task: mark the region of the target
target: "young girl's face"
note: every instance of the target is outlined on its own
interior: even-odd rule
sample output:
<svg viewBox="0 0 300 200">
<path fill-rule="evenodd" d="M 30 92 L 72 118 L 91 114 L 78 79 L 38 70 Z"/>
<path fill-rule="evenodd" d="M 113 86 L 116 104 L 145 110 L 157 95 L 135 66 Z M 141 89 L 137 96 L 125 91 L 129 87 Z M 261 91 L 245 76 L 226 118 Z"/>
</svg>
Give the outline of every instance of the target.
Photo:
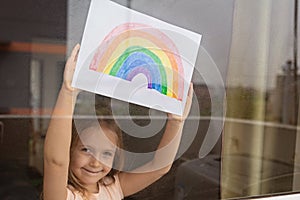
<svg viewBox="0 0 300 200">
<path fill-rule="evenodd" d="M 70 169 L 83 185 L 91 192 L 98 192 L 98 181 L 107 175 L 110 171 L 112 167 L 113 162 L 116 149 L 117 139 L 116 133 L 105 127 L 100 127 L 94 126 L 83 130 L 80 134 L 80 139 L 75 146 L 74 150 L 72 151 L 71 156 Z"/>
</svg>

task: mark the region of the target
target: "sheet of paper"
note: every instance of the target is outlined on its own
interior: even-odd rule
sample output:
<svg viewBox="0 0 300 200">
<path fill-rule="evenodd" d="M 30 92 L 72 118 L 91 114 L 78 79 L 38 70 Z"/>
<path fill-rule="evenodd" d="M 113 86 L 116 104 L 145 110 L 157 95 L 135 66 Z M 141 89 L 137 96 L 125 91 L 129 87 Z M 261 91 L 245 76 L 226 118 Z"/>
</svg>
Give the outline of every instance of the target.
<svg viewBox="0 0 300 200">
<path fill-rule="evenodd" d="M 201 35 L 170 24 L 122 6 L 108 0 L 92 0 L 90 6 L 82 40 L 76 68 L 72 83 L 73 87 L 136 104 L 171 113 L 182 115 L 200 44 L 201 39 Z"/>
</svg>

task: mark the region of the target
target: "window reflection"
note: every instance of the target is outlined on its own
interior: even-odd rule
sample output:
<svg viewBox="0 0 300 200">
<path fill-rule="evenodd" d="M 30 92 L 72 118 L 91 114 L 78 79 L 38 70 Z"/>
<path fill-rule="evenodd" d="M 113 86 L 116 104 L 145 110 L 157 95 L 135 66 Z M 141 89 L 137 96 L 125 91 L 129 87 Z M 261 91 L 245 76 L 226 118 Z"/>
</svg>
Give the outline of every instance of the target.
<svg viewBox="0 0 300 200">
<path fill-rule="evenodd" d="M 253 1 L 236 2 L 231 53 L 227 79 L 227 117 L 224 128 L 221 177 L 222 199 L 230 198 L 245 197 L 275 194 L 299 190 L 299 178 L 298 174 L 299 168 L 297 154 L 299 146 L 299 139 L 297 126 L 298 122 L 298 104 L 299 86 L 297 64 L 297 57 L 293 57 L 293 50 L 298 45 L 295 40 L 293 26 L 295 22 L 293 16 L 295 1 L 282 2 L 274 1 L 257 2 Z M 250 12 L 255 12 L 256 19 L 250 17 Z M 287 12 L 276 13 L 277 8 Z"/>
</svg>

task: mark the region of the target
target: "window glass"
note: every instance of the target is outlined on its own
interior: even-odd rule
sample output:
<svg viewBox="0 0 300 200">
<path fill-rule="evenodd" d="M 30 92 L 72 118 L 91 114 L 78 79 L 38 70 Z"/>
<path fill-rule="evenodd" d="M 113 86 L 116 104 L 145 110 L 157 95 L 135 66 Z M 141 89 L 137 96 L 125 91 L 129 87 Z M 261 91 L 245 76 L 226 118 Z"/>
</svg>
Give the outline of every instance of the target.
<svg viewBox="0 0 300 200">
<path fill-rule="evenodd" d="M 285 197 L 284 195 L 298 192 L 300 188 L 300 159 L 299 155 L 300 143 L 298 121 L 300 82 L 298 74 L 299 42 L 298 37 L 298 0 L 246 0 L 242 1 L 232 0 L 169 0 L 159 1 L 137 0 L 114 0 L 116 3 L 175 25 L 202 34 L 202 39 L 192 79 L 194 86 L 194 96 L 191 112 L 184 126 L 182 139 L 177 158 L 168 174 L 142 191 L 125 198 L 126 200 L 149 199 L 238 199 L 274 196 Z M 43 145 L 51 114 L 62 83 L 66 59 L 74 45 L 81 42 L 88 11 L 91 0 L 42 0 L 20 1 L 12 0 L 1 3 L 0 11 L 0 90 L 1 94 L 0 107 L 0 199 L 39 199 L 43 185 Z M 109 98 L 82 91 L 77 101 L 76 114 L 87 119 L 111 106 L 116 119 L 124 134 L 124 148 L 128 151 L 140 154 L 155 151 L 165 127 L 165 114 L 151 109 L 115 100 L 107 103 Z M 137 162 L 137 158 L 128 156 L 125 161 L 125 170 L 131 170 L 152 159 L 150 154 Z M 104 108 L 96 113 L 94 106 Z"/>
</svg>

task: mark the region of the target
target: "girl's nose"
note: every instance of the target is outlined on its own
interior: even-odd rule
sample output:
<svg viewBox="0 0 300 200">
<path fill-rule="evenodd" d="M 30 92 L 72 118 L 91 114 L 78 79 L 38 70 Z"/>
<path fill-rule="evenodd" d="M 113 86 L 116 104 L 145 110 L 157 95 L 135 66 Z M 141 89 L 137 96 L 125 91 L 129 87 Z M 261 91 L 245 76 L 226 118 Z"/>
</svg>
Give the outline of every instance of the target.
<svg viewBox="0 0 300 200">
<path fill-rule="evenodd" d="M 90 161 L 90 165 L 94 167 L 98 167 L 102 164 L 101 163 L 96 157 L 92 156 Z"/>
</svg>

